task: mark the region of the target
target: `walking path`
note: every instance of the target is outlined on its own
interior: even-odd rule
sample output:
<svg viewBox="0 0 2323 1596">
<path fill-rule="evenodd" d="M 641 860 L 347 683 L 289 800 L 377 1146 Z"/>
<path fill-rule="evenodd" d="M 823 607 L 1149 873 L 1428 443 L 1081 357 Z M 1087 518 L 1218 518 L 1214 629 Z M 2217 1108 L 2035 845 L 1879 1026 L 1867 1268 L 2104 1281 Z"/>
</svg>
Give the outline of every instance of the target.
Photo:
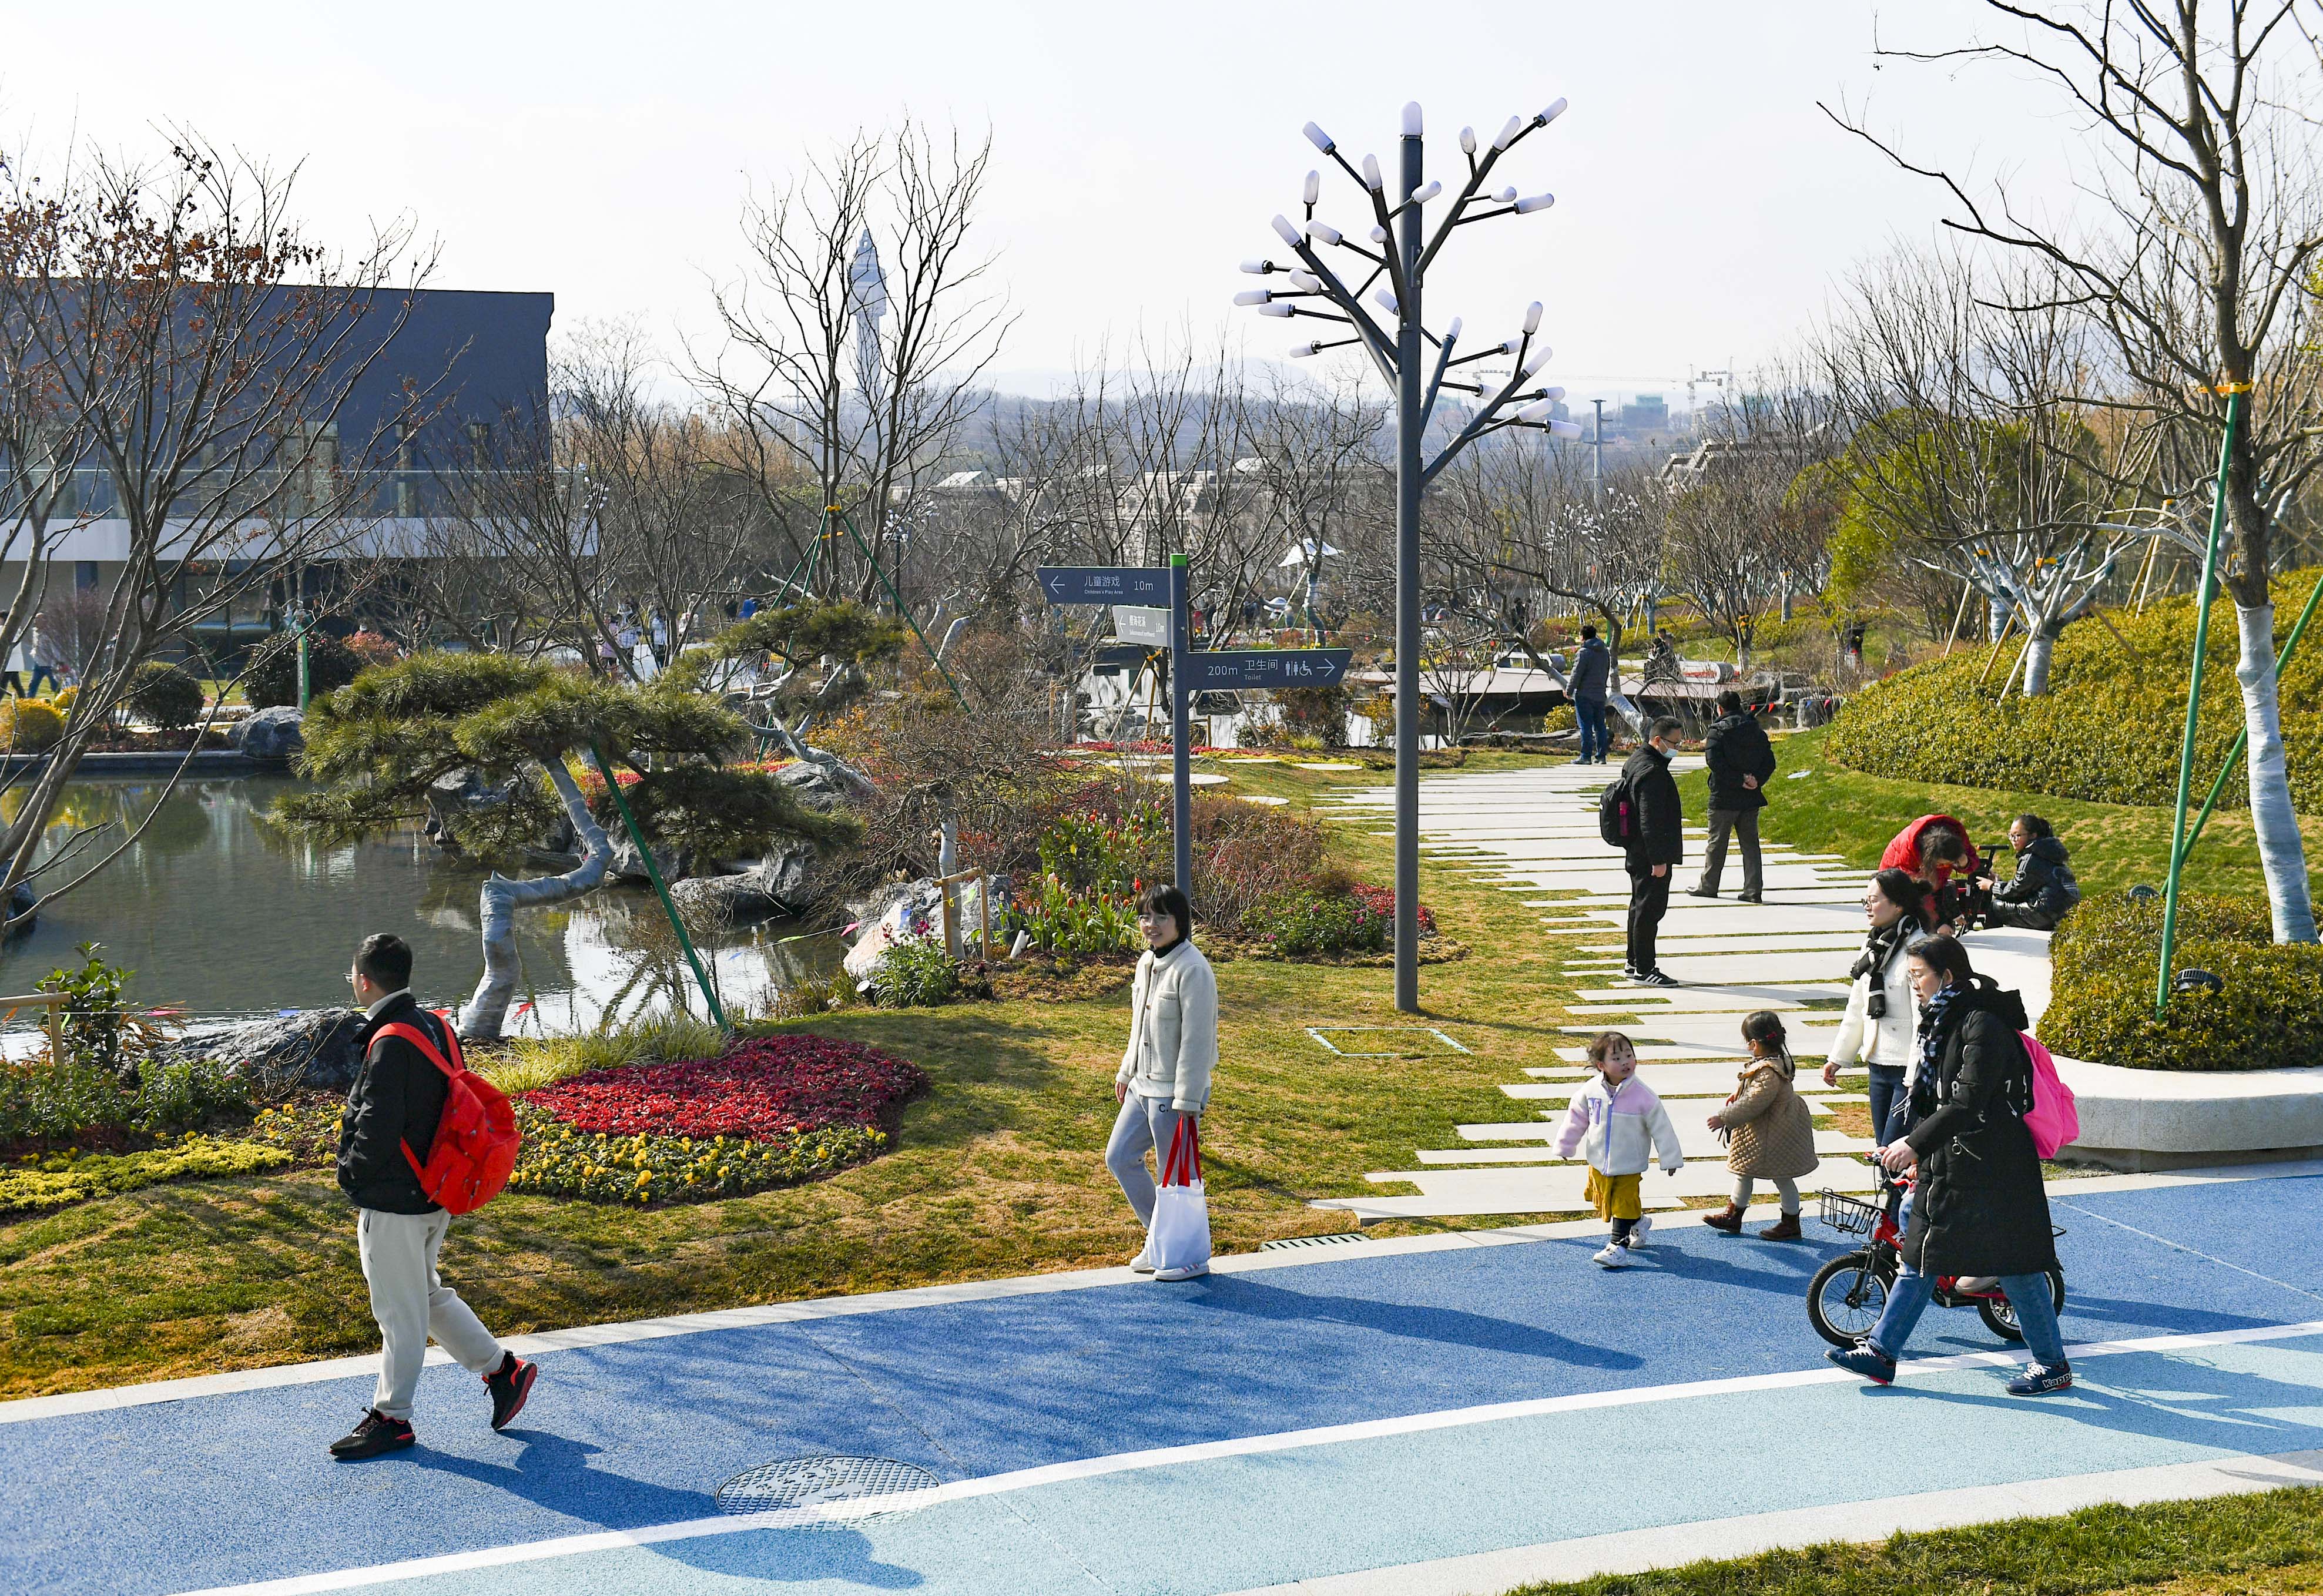
<svg viewBox="0 0 2323 1596">
<path fill-rule="evenodd" d="M 2323 1164 L 2221 1179 L 2130 1176 L 2077 1182 L 2055 1203 L 2070 1293 L 2064 1321 L 2080 1384 L 2040 1403 L 2001 1396 L 2003 1353 L 1972 1313 L 1932 1312 L 1897 1387 L 1870 1390 L 1824 1363 L 1804 1312 L 1804 1285 L 1832 1243 L 1754 1244 L 1685 1223 L 1657 1232 L 1635 1268 L 1610 1274 L 1591 1265 L 1594 1224 L 1375 1241 L 1225 1259 L 1210 1279 L 1171 1288 L 1111 1270 L 737 1311 L 528 1338 L 545 1373 L 518 1425 L 492 1435 L 474 1378 L 439 1361 L 421 1380 L 416 1451 L 337 1465 L 322 1450 L 369 1399 L 370 1358 L 0 1406 L 0 1588 L 91 1596 L 380 1591 L 396 1596 L 858 1595 L 867 1588 L 950 1596 L 1207 1596 L 1284 1589 L 1345 1596 L 1443 1596 L 1844 1534 L 2323 1480 L 2323 1297 L 2303 1262 L 2323 1248 Z M 841 1500 L 769 1516 L 721 1513 L 720 1484 L 757 1465 L 828 1454 L 898 1461 L 932 1478 L 887 1518 Z M 454 1240 L 452 1272 L 476 1266 Z"/>
<path fill-rule="evenodd" d="M 1688 1165 L 1675 1177 L 1648 1175 L 1641 1194 L 1648 1208 L 1666 1209 L 1731 1189 L 1723 1151 L 1702 1122 L 1735 1085 L 1740 1017 L 1757 1008 L 1784 1010 L 1811 1109 L 1824 1117 L 1834 1104 L 1864 1100 L 1862 1072 L 1842 1074 L 1840 1090 L 1823 1090 L 1811 1071 L 1829 1051 L 1847 990 L 1846 971 L 1862 945 L 1864 875 L 1829 857 L 1765 846 L 1765 903 L 1740 904 L 1740 848 L 1731 848 L 1717 901 L 1686 895 L 1700 876 L 1704 831 L 1692 816 L 1659 944 L 1663 968 L 1685 985 L 1678 989 L 1629 986 L 1621 977 L 1630 879 L 1598 832 L 1597 796 L 1619 767 L 1560 766 L 1427 779 L 1419 789 L 1423 850 L 1438 862 L 1523 897 L 1550 933 L 1591 939 L 1571 967 L 1602 982 L 1573 994 L 1571 1042 L 1501 1088 L 1523 1118 L 1451 1127 L 1462 1146 L 1418 1150 L 1416 1169 L 1373 1171 L 1367 1179 L 1382 1187 L 1416 1186 L 1419 1194 L 1323 1199 L 1313 1206 L 1355 1214 L 1359 1220 L 1561 1213 L 1584 1210 L 1585 1164 L 1553 1159 L 1548 1145 L 1572 1092 L 1587 1078 L 1583 1044 L 1596 1030 L 1620 1029 L 1639 1042 L 1640 1076 L 1670 1103 Z M 2049 993 L 2045 933 L 1977 931 L 1968 940 L 1977 968 L 2021 991 L 2036 1023 Z M 1805 1184 L 1841 1190 L 1869 1190 L 1868 1141 L 1826 1126 L 1814 1133 L 1824 1163 Z M 1359 816 L 1392 817 L 1392 788 L 1357 791 L 1340 802 Z M 1781 776 L 1769 787 L 1769 803 L 1783 803 Z M 1682 756 L 1677 770 L 1699 767 L 1699 757 Z"/>
</svg>

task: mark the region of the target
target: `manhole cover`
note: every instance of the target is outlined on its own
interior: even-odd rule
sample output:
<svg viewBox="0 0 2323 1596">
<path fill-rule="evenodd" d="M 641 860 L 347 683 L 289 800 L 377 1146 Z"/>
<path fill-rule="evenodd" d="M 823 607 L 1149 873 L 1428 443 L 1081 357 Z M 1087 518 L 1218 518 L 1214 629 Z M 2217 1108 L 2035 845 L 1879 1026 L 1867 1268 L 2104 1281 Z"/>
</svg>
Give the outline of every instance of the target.
<svg viewBox="0 0 2323 1596">
<path fill-rule="evenodd" d="M 937 1487 L 940 1480 L 928 1470 L 887 1458 L 821 1455 L 768 1463 L 748 1470 L 728 1480 L 715 1493 L 720 1509 L 730 1514 L 756 1514 L 892 1498 L 893 1505 L 867 1505 L 831 1518 L 803 1517 L 797 1528 L 837 1527 L 914 1511 L 925 1502 L 916 1494 Z"/>
</svg>

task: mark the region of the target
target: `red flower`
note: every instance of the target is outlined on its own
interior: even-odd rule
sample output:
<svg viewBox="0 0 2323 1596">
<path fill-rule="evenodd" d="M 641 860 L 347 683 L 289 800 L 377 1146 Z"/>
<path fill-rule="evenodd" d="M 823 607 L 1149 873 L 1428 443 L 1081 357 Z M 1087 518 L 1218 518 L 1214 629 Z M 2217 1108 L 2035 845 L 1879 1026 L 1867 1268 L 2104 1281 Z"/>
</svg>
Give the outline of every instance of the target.
<svg viewBox="0 0 2323 1596">
<path fill-rule="evenodd" d="M 524 1100 L 579 1131 L 620 1135 L 655 1133 L 702 1138 L 728 1135 L 759 1141 L 841 1124 L 891 1126 L 898 1105 L 928 1085 L 919 1067 L 863 1044 L 813 1034 L 786 1033 L 738 1041 L 718 1059 L 597 1069 L 523 1094 Z"/>
</svg>

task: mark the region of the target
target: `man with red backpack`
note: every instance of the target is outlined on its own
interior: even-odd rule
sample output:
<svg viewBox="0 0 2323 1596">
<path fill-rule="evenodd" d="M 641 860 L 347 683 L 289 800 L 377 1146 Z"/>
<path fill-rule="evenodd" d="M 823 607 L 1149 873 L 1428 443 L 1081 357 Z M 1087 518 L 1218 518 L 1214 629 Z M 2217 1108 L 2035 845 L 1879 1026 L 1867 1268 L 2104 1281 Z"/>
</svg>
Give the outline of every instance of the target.
<svg viewBox="0 0 2323 1596">
<path fill-rule="evenodd" d="M 491 1427 L 500 1430 L 522 1409 L 538 1368 L 503 1348 L 437 1272 L 437 1259 L 452 1217 L 422 1181 L 461 1060 L 456 1038 L 444 1018 L 421 1007 L 409 993 L 413 958 L 408 943 L 381 932 L 363 940 L 348 977 L 369 1021 L 358 1039 L 365 1055 L 343 1112 L 337 1161 L 337 1182 L 357 1206 L 360 1260 L 384 1345 L 373 1404 L 351 1433 L 330 1445 L 334 1457 L 352 1461 L 409 1448 L 416 1443 L 409 1417 L 430 1335 L 462 1365 L 482 1377 L 492 1402 Z"/>
</svg>

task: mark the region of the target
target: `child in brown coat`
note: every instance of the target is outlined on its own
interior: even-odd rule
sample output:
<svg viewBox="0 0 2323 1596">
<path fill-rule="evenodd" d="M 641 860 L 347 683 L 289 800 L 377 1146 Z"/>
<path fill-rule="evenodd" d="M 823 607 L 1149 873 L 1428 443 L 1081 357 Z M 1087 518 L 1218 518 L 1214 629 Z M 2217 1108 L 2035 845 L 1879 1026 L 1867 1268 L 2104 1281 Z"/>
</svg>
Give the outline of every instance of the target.
<svg viewBox="0 0 2323 1596">
<path fill-rule="evenodd" d="M 1810 1110 L 1795 1090 L 1795 1066 L 1786 1047 L 1786 1033 L 1780 1017 L 1771 1011 L 1756 1011 L 1744 1018 L 1741 1033 L 1751 1056 L 1740 1074 L 1737 1089 L 1707 1121 L 1711 1129 L 1728 1133 L 1730 1169 L 1737 1176 L 1733 1197 L 1723 1211 L 1703 1216 L 1703 1224 L 1730 1234 L 1739 1234 L 1757 1178 L 1773 1180 L 1781 1204 L 1778 1222 L 1758 1234 L 1765 1240 L 1796 1240 L 1802 1236 L 1797 1179 L 1818 1168 Z"/>
</svg>

